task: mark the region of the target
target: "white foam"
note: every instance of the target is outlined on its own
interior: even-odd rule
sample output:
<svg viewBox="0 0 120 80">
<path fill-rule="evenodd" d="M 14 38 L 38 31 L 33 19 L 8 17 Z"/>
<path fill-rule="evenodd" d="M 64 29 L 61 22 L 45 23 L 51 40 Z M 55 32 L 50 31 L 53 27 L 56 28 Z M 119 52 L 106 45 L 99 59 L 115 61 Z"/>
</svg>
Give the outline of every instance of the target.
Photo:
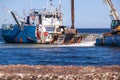
<svg viewBox="0 0 120 80">
<path fill-rule="evenodd" d="M 91 47 L 95 46 L 94 43 L 95 45 L 95 41 L 91 41 L 89 42 L 84 42 L 72 44 L 66 45 L 58 45 L 58 47 Z"/>
<path fill-rule="evenodd" d="M 0 48 L 43 48 L 41 47 L 50 48 L 54 47 L 52 48 L 61 47 L 91 47 L 95 46 L 94 43 L 95 45 L 95 41 L 91 41 L 87 42 L 84 42 L 72 44 L 63 44 L 59 45 L 49 44 L 9 44 L 1 42 L 3 43 L 0 45 Z"/>
</svg>

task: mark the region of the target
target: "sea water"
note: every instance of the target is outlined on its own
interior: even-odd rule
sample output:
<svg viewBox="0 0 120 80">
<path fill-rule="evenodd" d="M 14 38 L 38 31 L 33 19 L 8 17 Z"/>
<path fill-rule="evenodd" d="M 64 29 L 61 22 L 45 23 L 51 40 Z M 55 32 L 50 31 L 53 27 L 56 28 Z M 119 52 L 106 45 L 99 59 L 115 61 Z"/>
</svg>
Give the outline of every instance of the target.
<svg viewBox="0 0 120 80">
<path fill-rule="evenodd" d="M 32 44 L 11 44 L 5 43 L 1 36 L 0 37 L 0 65 L 20 64 L 35 65 L 59 65 L 66 66 L 70 65 L 81 66 L 86 66 L 91 65 L 96 66 L 113 65 L 120 65 L 120 47 L 102 47 L 104 46 L 99 47 L 92 44 L 94 43 L 90 42 L 85 44 L 81 44 L 63 45 L 50 45 Z M 76 29 L 81 33 L 89 33 L 101 34 L 105 32 L 107 32 L 111 29 L 97 29 L 93 28 L 95 29 Z"/>
</svg>

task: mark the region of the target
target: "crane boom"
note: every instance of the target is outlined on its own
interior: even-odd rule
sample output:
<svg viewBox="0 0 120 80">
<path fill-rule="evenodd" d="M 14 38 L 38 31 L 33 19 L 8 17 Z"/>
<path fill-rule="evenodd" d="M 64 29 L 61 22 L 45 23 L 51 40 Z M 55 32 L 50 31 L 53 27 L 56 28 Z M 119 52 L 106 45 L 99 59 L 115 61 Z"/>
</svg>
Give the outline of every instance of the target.
<svg viewBox="0 0 120 80">
<path fill-rule="evenodd" d="M 20 19 L 21 18 L 22 20 L 22 18 L 18 16 L 16 16 L 14 12 L 5 7 L 2 7 L 9 12 L 9 14 L 10 12 L 12 16 L 15 21 L 20 28 L 21 28 L 21 26 L 18 21 L 17 18 L 18 17 Z"/>
<path fill-rule="evenodd" d="M 114 20 L 120 20 L 120 18 L 117 11 L 114 6 L 111 0 L 104 0 L 105 3 L 109 6 L 111 14 L 110 15 L 113 21 Z"/>
</svg>

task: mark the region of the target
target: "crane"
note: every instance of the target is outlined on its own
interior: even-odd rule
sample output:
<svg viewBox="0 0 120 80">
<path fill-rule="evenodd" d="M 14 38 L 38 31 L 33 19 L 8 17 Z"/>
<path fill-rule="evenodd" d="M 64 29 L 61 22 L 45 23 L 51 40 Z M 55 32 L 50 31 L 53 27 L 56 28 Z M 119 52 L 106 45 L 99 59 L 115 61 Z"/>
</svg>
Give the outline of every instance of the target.
<svg viewBox="0 0 120 80">
<path fill-rule="evenodd" d="M 24 20 L 20 17 L 16 15 L 15 14 L 14 12 L 9 9 L 5 7 L 3 7 L 3 9 L 9 12 L 9 14 L 10 12 L 12 16 L 15 21 L 20 28 L 22 29 L 22 27 L 18 21 L 18 19 L 17 19 L 18 17 L 21 21 Z"/>
<path fill-rule="evenodd" d="M 111 0 L 104 0 L 105 3 L 109 6 L 111 14 L 110 15 L 112 20 L 120 20 L 120 18 L 117 11 L 114 6 Z"/>
<path fill-rule="evenodd" d="M 110 10 L 110 16 L 112 20 L 111 27 L 111 29 L 118 30 L 120 30 L 120 18 L 118 13 L 113 4 L 111 0 L 104 0 L 104 1 L 108 6 Z"/>
</svg>

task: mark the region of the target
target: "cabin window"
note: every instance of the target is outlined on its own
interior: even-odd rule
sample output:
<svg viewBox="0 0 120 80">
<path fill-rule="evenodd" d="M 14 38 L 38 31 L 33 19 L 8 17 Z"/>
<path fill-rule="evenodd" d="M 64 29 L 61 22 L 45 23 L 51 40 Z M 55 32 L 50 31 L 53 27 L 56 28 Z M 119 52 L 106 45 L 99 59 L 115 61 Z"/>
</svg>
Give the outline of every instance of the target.
<svg viewBox="0 0 120 80">
<path fill-rule="evenodd" d="M 46 27 L 46 30 L 49 32 L 54 32 L 54 27 Z"/>
<path fill-rule="evenodd" d="M 45 18 L 49 18 L 53 17 L 53 15 L 45 15 Z"/>
<path fill-rule="evenodd" d="M 42 15 L 39 15 L 39 24 L 42 24 Z"/>
<path fill-rule="evenodd" d="M 111 24 L 111 28 L 113 29 L 119 26 L 120 25 L 120 21 L 118 20 L 113 20 Z"/>
<path fill-rule="evenodd" d="M 56 18 L 60 18 L 56 15 L 45 15 L 45 18 L 52 18 L 50 17 Z"/>
</svg>

